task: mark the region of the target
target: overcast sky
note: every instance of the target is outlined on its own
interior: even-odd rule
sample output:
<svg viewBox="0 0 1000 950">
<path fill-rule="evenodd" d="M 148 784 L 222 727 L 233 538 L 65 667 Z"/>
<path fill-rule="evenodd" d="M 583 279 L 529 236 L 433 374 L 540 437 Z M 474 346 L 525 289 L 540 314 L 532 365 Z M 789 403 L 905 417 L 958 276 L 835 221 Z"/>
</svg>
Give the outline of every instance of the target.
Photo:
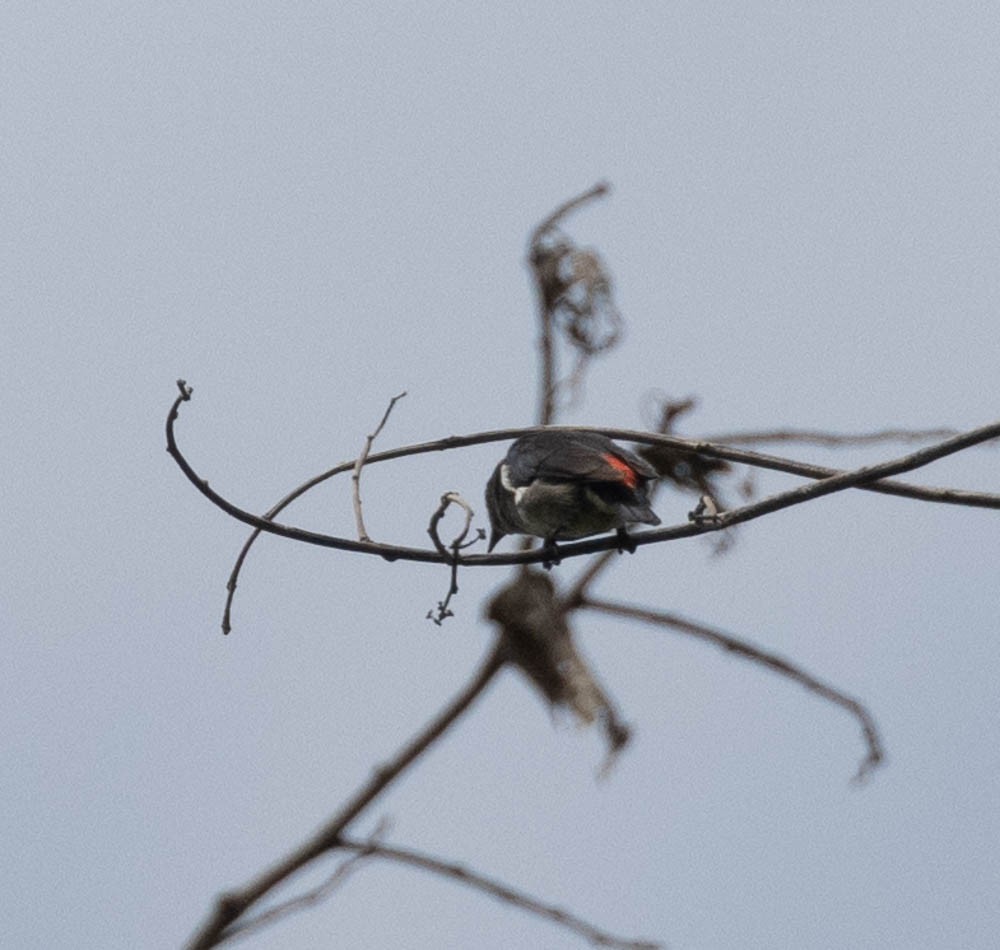
<svg viewBox="0 0 1000 950">
<path fill-rule="evenodd" d="M 5 541 L 0 550 L 2 658 L 0 785 L 0 943 L 9 948 L 179 948 L 223 889 L 241 885 L 304 839 L 467 680 L 492 641 L 480 607 L 508 569 L 466 571 L 453 618 L 439 629 L 423 618 L 447 588 L 445 570 L 262 540 L 246 562 L 228 639 L 219 632 L 225 581 L 246 531 L 197 494 L 164 452 L 163 422 L 180 376 L 195 387 L 177 433 L 198 471 L 236 503 L 260 512 L 306 478 L 357 453 L 393 394 L 405 389 L 378 447 L 533 422 L 536 392 L 534 301 L 523 254 L 529 230 L 561 201 L 607 177 L 614 193 L 574 215 L 568 229 L 606 258 L 629 331 L 621 347 L 594 366 L 582 404 L 561 421 L 640 427 L 651 390 L 701 398 L 687 435 L 791 425 L 847 432 L 895 426 L 971 428 L 1000 418 L 1000 11 L 985 3 L 713 3 L 443 4 L 7 2 L 0 6 L 0 271 Z M 849 783 L 864 749 L 854 720 L 788 681 L 675 634 L 593 616 L 579 620 L 579 643 L 636 734 L 610 778 L 597 782 L 601 737 L 552 715 L 515 672 L 505 672 L 460 725 L 358 823 L 359 834 L 390 818 L 389 840 L 463 862 L 622 935 L 661 940 L 676 950 L 993 948 L 1000 925 L 1000 638 L 998 634 L 998 514 L 853 492 L 748 523 L 725 558 L 700 539 L 642 548 L 602 578 L 600 592 L 712 623 L 790 658 L 867 704 L 883 733 L 889 760 L 861 789 Z M 564 930 L 415 870 L 370 864 L 329 900 L 245 942 L 249 948 L 577 948 L 584 944 Z M 426 547 L 425 526 L 442 490 L 459 489 L 476 504 L 502 445 L 373 466 L 366 475 L 367 527 L 377 539 Z M 1000 492 L 996 448 L 978 448 L 914 474 L 912 481 Z M 291 524 L 351 535 L 349 480 L 321 487 L 287 513 Z M 900 445 L 862 451 L 776 450 L 844 467 L 904 453 Z M 656 501 L 664 524 L 684 522 L 692 500 L 666 491 Z M 758 492 L 792 487 L 795 478 L 763 475 Z M 581 567 L 575 561 L 553 571 L 566 584 Z"/>
</svg>

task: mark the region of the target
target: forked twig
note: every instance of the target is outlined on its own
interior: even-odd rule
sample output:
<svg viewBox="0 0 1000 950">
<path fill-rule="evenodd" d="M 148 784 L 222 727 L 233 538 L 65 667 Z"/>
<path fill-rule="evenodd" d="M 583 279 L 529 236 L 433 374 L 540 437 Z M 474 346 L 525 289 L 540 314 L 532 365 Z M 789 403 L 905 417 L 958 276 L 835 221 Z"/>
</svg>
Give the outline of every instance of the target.
<svg viewBox="0 0 1000 950">
<path fill-rule="evenodd" d="M 372 776 L 325 826 L 299 848 L 240 890 L 221 895 L 210 917 L 188 945 L 188 950 L 207 950 L 225 941 L 239 918 L 275 887 L 317 858 L 338 846 L 343 832 L 351 822 L 438 739 L 444 734 L 486 688 L 506 662 L 500 649 L 494 648 L 463 690 L 388 763 L 375 769 Z"/>
<path fill-rule="evenodd" d="M 267 909 L 248 919 L 240 921 L 229 928 L 218 942 L 218 944 L 243 938 L 272 924 L 281 919 L 306 908 L 317 904 L 342 886 L 346 881 L 361 865 L 374 856 L 374 845 L 366 849 L 360 849 L 346 858 L 324 882 L 312 889 Z"/>
<path fill-rule="evenodd" d="M 391 823 L 383 817 L 373 831 L 366 839 L 367 846 L 354 848 L 353 853 L 343 860 L 327 878 L 315 887 L 270 907 L 249 918 L 244 918 L 229 928 L 224 939 L 228 941 L 239 939 L 271 924 L 280 919 L 307 907 L 317 904 L 343 885 L 353 872 L 374 855 L 374 851 L 380 839 L 387 831 Z"/>
</svg>

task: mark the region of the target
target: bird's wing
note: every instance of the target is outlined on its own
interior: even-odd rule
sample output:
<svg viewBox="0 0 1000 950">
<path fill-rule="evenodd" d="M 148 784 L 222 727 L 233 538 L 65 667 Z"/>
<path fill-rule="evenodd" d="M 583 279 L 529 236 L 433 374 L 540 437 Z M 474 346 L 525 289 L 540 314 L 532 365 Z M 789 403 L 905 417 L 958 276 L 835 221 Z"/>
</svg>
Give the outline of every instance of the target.
<svg viewBox="0 0 1000 950">
<path fill-rule="evenodd" d="M 511 480 L 516 485 L 526 484 L 534 477 L 555 481 L 576 480 L 595 483 L 616 483 L 634 487 L 639 479 L 655 478 L 657 473 L 647 462 L 603 436 L 591 433 L 579 433 L 560 441 L 559 446 L 551 446 L 546 439 L 525 437 L 509 464 Z"/>
</svg>

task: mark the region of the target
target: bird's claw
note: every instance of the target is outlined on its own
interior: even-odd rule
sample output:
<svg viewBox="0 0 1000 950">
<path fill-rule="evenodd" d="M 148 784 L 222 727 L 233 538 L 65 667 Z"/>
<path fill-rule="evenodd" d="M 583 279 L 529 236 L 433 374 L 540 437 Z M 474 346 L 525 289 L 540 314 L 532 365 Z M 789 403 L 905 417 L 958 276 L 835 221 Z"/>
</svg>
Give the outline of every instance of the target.
<svg viewBox="0 0 1000 950">
<path fill-rule="evenodd" d="M 618 547 L 619 554 L 626 552 L 631 554 L 635 553 L 637 546 L 635 541 L 629 534 L 625 527 L 621 527 L 617 529 Z"/>
<path fill-rule="evenodd" d="M 558 547 L 553 539 L 546 539 L 543 545 L 543 552 L 545 556 L 541 564 L 545 570 L 550 570 L 554 565 L 558 565 L 561 561 Z"/>
</svg>

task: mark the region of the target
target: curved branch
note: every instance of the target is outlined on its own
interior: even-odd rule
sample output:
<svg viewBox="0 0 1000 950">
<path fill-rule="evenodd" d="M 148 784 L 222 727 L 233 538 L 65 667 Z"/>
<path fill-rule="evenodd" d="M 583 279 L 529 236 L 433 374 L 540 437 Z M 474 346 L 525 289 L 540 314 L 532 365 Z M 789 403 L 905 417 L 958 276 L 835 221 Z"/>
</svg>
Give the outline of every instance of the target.
<svg viewBox="0 0 1000 950">
<path fill-rule="evenodd" d="M 724 513 L 710 523 L 680 525 L 636 533 L 631 536 L 638 546 L 716 531 L 818 497 L 851 488 L 855 488 L 943 503 L 1000 509 L 999 495 L 944 489 L 929 489 L 881 479 L 926 465 L 935 460 L 1000 436 L 1000 423 L 992 423 L 894 460 L 849 471 L 840 471 L 704 442 L 625 429 L 602 427 L 548 427 L 548 430 L 599 432 L 610 437 L 653 445 L 663 445 L 684 451 L 816 478 L 821 480 Z M 313 545 L 380 556 L 387 560 L 406 560 L 430 563 L 451 563 L 437 551 L 382 543 L 357 541 L 292 527 L 245 511 L 212 490 L 185 459 L 175 441 L 174 426 L 181 402 L 189 400 L 190 390 L 174 401 L 166 423 L 167 450 L 192 484 L 207 498 L 232 517 L 259 530 Z M 543 427 L 520 427 L 452 437 L 373 454 L 366 460 L 368 465 L 397 458 L 516 438 L 526 433 L 540 431 Z M 492 566 L 539 563 L 546 559 L 545 551 L 539 549 L 508 554 L 470 555 L 462 557 L 462 563 L 469 566 Z M 560 545 L 561 558 L 617 549 L 617 539 L 611 536 Z M 309 487 L 355 467 L 353 461 L 341 464 L 312 480 Z"/>
<path fill-rule="evenodd" d="M 590 188 L 565 202 L 539 223 L 533 231 L 529 241 L 529 247 L 534 248 L 547 232 L 557 225 L 561 219 L 577 208 L 589 201 L 603 196 L 609 192 L 611 187 L 607 181 L 599 181 Z"/>
<path fill-rule="evenodd" d="M 669 627 L 716 645 L 729 652 L 768 668 L 795 681 L 830 702 L 840 706 L 853 715 L 860 725 L 868 750 L 854 777 L 855 782 L 862 782 L 884 759 L 884 753 L 874 720 L 863 704 L 832 687 L 780 656 L 750 644 L 741 639 L 668 612 L 634 607 L 587 596 L 579 600 L 579 606 L 591 608 L 609 614 L 638 620 L 655 625 Z"/>
<path fill-rule="evenodd" d="M 388 763 L 375 769 L 373 776 L 313 838 L 241 890 L 222 895 L 209 919 L 188 945 L 189 950 L 205 950 L 218 945 L 231 936 L 230 929 L 247 910 L 279 884 L 317 858 L 341 844 L 341 834 L 352 821 L 462 715 L 485 689 L 505 663 L 501 649 L 497 646 L 489 655 L 468 685 L 415 737 Z"/>
</svg>

